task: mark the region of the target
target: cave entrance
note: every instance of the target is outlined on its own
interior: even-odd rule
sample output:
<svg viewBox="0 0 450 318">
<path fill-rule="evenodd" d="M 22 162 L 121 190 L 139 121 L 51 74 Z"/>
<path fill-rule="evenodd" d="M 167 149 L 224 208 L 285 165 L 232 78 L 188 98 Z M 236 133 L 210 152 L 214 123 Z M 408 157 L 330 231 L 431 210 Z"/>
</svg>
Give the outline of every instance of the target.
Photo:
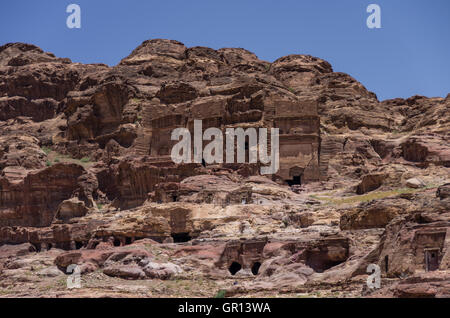
<svg viewBox="0 0 450 318">
<path fill-rule="evenodd" d="M 120 247 L 121 245 L 121 240 L 117 238 L 115 238 L 113 244 L 115 247 Z"/>
<path fill-rule="evenodd" d="M 385 263 L 385 272 L 388 273 L 389 267 L 389 257 L 387 254 L 384 259 Z"/>
<path fill-rule="evenodd" d="M 32 244 L 34 248 L 36 253 L 42 252 L 41 251 L 41 244 L 39 243 L 32 243 Z"/>
<path fill-rule="evenodd" d="M 291 180 L 287 180 L 287 182 L 289 185 L 290 186 L 297 185 L 301 185 L 302 183 L 302 178 L 304 170 L 303 168 L 297 166 L 293 167 L 292 167 L 289 172 L 289 176 L 293 178 Z"/>
<path fill-rule="evenodd" d="M 258 275 L 260 267 L 261 267 L 261 263 L 259 262 L 255 262 L 252 267 L 251 270 L 252 274 L 254 275 Z"/>
<path fill-rule="evenodd" d="M 75 241 L 75 249 L 78 250 L 82 248 L 83 246 L 83 242 L 77 241 Z"/>
<path fill-rule="evenodd" d="M 331 260 L 328 256 L 326 252 L 316 252 L 312 251 L 314 252 L 308 252 L 306 256 L 306 265 L 310 267 L 316 272 L 321 273 L 331 268 L 340 264 L 345 260 L 338 261 L 334 260 Z"/>
<path fill-rule="evenodd" d="M 439 269 L 439 249 L 428 249 L 430 250 L 425 250 L 425 255 L 426 271 L 435 271 Z"/>
<path fill-rule="evenodd" d="M 178 202 L 178 195 L 174 194 L 172 196 L 172 202 Z"/>
<path fill-rule="evenodd" d="M 189 233 L 172 233 L 171 236 L 173 239 L 174 243 L 183 243 L 188 242 L 192 239 Z"/>
<path fill-rule="evenodd" d="M 237 272 L 239 272 L 242 268 L 241 264 L 237 262 L 233 262 L 229 267 L 229 270 L 230 274 L 234 276 Z"/>
<path fill-rule="evenodd" d="M 130 237 L 126 237 L 125 241 L 125 245 L 129 245 L 132 244 L 132 238 Z"/>
<path fill-rule="evenodd" d="M 301 185 L 302 183 L 301 179 L 301 175 L 296 175 L 294 176 L 293 176 L 292 180 L 288 180 L 289 187 L 290 186 L 297 185 Z"/>
</svg>

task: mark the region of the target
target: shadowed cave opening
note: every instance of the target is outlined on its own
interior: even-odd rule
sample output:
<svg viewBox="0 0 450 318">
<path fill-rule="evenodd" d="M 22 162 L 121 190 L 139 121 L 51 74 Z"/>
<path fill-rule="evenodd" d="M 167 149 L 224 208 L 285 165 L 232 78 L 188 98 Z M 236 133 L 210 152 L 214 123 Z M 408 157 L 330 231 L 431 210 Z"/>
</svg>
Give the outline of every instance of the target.
<svg viewBox="0 0 450 318">
<path fill-rule="evenodd" d="M 82 248 L 83 246 L 83 242 L 77 241 L 75 241 L 75 249 L 77 250 Z"/>
<path fill-rule="evenodd" d="M 121 243 L 120 239 L 116 238 L 115 237 L 113 244 L 116 248 L 117 247 L 121 246 Z"/>
<path fill-rule="evenodd" d="M 427 250 L 425 251 L 425 255 L 426 271 L 435 271 L 439 269 L 439 259 L 438 254 L 439 256 L 439 250 L 437 249 L 433 249 L 431 250 Z"/>
<path fill-rule="evenodd" d="M 35 250 L 35 252 L 39 253 L 40 251 L 41 253 L 41 244 L 37 244 L 33 243 L 32 244 Z"/>
<path fill-rule="evenodd" d="M 254 275 L 258 275 L 260 267 L 261 267 L 261 263 L 259 262 L 255 262 L 252 267 L 251 270 L 252 274 Z"/>
<path fill-rule="evenodd" d="M 192 239 L 189 233 L 172 233 L 171 236 L 173 239 L 174 243 L 183 243 L 188 242 Z"/>
<path fill-rule="evenodd" d="M 234 275 L 241 270 L 242 266 L 237 262 L 233 262 L 229 267 L 229 272 L 232 274 L 230 275 Z"/>
<path fill-rule="evenodd" d="M 308 252 L 307 254 L 306 261 L 306 265 L 310 267 L 316 272 L 321 273 L 329 269 L 342 263 L 345 260 L 331 260 L 327 255 L 327 253 L 318 252 Z"/>
<path fill-rule="evenodd" d="M 300 185 L 302 184 L 301 179 L 301 175 L 294 175 L 292 179 L 293 180 L 287 180 L 287 182 L 289 185 L 290 186 L 296 185 Z"/>
</svg>

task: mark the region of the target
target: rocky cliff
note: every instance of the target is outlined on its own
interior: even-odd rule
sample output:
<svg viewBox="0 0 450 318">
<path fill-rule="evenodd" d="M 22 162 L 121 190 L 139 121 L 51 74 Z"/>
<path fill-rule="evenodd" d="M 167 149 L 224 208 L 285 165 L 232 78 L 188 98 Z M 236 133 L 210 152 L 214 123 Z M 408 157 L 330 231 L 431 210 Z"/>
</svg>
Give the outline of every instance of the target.
<svg viewBox="0 0 450 318">
<path fill-rule="evenodd" d="M 105 295 L 178 296 L 184 287 L 193 296 L 212 296 L 221 288 L 229 295 L 271 296 L 275 294 L 320 296 L 332 287 L 336 296 L 384 295 L 404 297 L 450 295 L 449 275 L 450 181 L 450 94 L 445 98 L 414 97 L 381 101 L 350 75 L 334 72 L 331 65 L 322 59 L 305 55 L 290 55 L 269 63 L 244 49 L 226 48 L 218 50 L 202 47 L 188 48 L 178 41 L 157 39 L 144 42 L 116 66 L 72 63 L 68 58 L 58 58 L 31 44 L 13 43 L 0 46 L 0 277 L 0 295 Z M 258 164 L 243 163 L 237 164 L 175 164 L 170 157 L 172 146 L 171 133 L 176 128 L 194 129 L 194 120 L 202 120 L 203 128 L 279 128 L 280 169 L 274 175 L 260 176 Z M 57 284 L 70 264 L 78 264 L 88 281 L 82 289 L 70 291 Z M 365 284 L 367 264 L 379 264 L 384 282 L 380 290 L 368 290 Z M 142 290 L 137 290 L 125 280 L 142 280 Z M 183 282 L 183 287 L 168 285 L 174 278 Z M 148 284 L 157 280 L 158 286 Z"/>
</svg>

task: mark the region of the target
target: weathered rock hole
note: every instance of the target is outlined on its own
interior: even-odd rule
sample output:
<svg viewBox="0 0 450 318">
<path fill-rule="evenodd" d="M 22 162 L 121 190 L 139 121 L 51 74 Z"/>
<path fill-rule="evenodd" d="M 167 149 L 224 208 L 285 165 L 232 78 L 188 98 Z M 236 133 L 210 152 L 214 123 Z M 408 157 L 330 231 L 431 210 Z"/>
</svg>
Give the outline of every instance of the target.
<svg viewBox="0 0 450 318">
<path fill-rule="evenodd" d="M 251 270 L 252 274 L 254 275 L 258 275 L 260 267 L 261 267 L 261 263 L 259 262 L 255 262 L 252 267 Z"/>
<path fill-rule="evenodd" d="M 51 250 L 53 248 L 53 244 L 52 243 L 48 243 L 47 246 L 47 250 Z"/>
<path fill-rule="evenodd" d="M 192 239 L 190 235 L 189 237 L 189 233 L 172 233 L 171 236 L 173 239 L 174 243 L 181 243 L 188 242 Z"/>
<path fill-rule="evenodd" d="M 125 245 L 129 245 L 132 244 L 132 238 L 130 237 L 126 237 L 125 241 Z"/>
<path fill-rule="evenodd" d="M 342 263 L 343 261 L 344 260 L 334 261 L 329 259 L 326 253 L 322 253 L 318 252 L 320 253 L 308 253 L 308 255 L 306 259 L 306 265 L 310 267 L 316 272 L 321 273 L 329 269 Z"/>
<path fill-rule="evenodd" d="M 75 241 L 75 247 L 77 250 L 82 248 L 84 246 L 83 242 L 77 241 Z"/>
<path fill-rule="evenodd" d="M 425 253 L 425 257 L 426 271 L 435 271 L 439 269 L 439 250 L 437 249 L 433 249 L 431 250 L 426 250 Z"/>
<path fill-rule="evenodd" d="M 116 247 L 120 247 L 121 245 L 121 240 L 116 238 L 117 239 L 114 239 L 113 245 Z"/>
<path fill-rule="evenodd" d="M 41 244 L 32 243 L 32 244 L 34 248 L 36 253 L 42 252 L 41 251 Z"/>
<path fill-rule="evenodd" d="M 301 175 L 295 175 L 292 180 L 287 180 L 287 183 L 290 185 L 288 186 L 299 185 L 303 184 L 301 182 Z"/>
<path fill-rule="evenodd" d="M 230 271 L 231 275 L 234 275 L 242 269 L 241 263 L 240 265 L 238 262 L 234 262 L 230 265 L 229 269 L 229 273 Z"/>
</svg>

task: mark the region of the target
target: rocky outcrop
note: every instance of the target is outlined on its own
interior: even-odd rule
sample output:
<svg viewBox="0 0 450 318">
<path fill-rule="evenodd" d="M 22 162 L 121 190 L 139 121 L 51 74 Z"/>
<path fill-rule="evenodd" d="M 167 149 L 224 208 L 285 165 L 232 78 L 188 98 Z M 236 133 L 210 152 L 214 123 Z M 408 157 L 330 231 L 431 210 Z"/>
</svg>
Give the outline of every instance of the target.
<svg viewBox="0 0 450 318">
<path fill-rule="evenodd" d="M 193 295 L 211 297 L 223 286 L 226 296 L 261 296 L 280 294 L 340 296 L 440 297 L 448 295 L 449 241 L 449 106 L 450 98 L 428 98 L 420 96 L 382 101 L 350 75 L 333 71 L 332 65 L 320 58 L 299 54 L 282 57 L 270 64 L 245 49 L 190 47 L 174 40 L 154 39 L 144 42 L 114 68 L 101 64 L 83 65 L 45 52 L 33 45 L 17 43 L 0 46 L 0 295 L 12 293 L 24 295 L 68 296 L 63 289 L 49 290 L 48 286 L 59 286 L 70 265 L 78 265 L 83 275 L 89 275 L 89 287 L 70 293 L 89 296 L 91 290 L 103 290 L 104 296 L 143 295 L 150 297 Z M 173 163 L 171 133 L 176 128 L 187 128 L 192 134 L 195 120 L 202 120 L 202 131 L 211 128 L 279 128 L 280 169 L 274 175 L 260 176 L 261 163 Z M 368 264 L 378 264 L 389 284 L 378 291 L 369 291 L 364 287 Z M 138 280 L 146 287 L 140 289 L 127 280 Z M 247 162 L 251 150 L 244 142 Z M 174 291 L 175 286 L 183 286 L 181 294 Z"/>
<path fill-rule="evenodd" d="M 63 201 L 76 196 L 83 200 L 87 206 L 92 206 L 92 191 L 96 189 L 96 180 L 90 179 L 83 167 L 72 164 L 64 164 L 60 163 L 50 167 L 35 171 L 23 173 L 20 178 L 10 177 L 7 173 L 0 178 L 0 226 L 23 226 L 42 227 L 49 226 L 52 222 L 59 206 Z"/>
</svg>

